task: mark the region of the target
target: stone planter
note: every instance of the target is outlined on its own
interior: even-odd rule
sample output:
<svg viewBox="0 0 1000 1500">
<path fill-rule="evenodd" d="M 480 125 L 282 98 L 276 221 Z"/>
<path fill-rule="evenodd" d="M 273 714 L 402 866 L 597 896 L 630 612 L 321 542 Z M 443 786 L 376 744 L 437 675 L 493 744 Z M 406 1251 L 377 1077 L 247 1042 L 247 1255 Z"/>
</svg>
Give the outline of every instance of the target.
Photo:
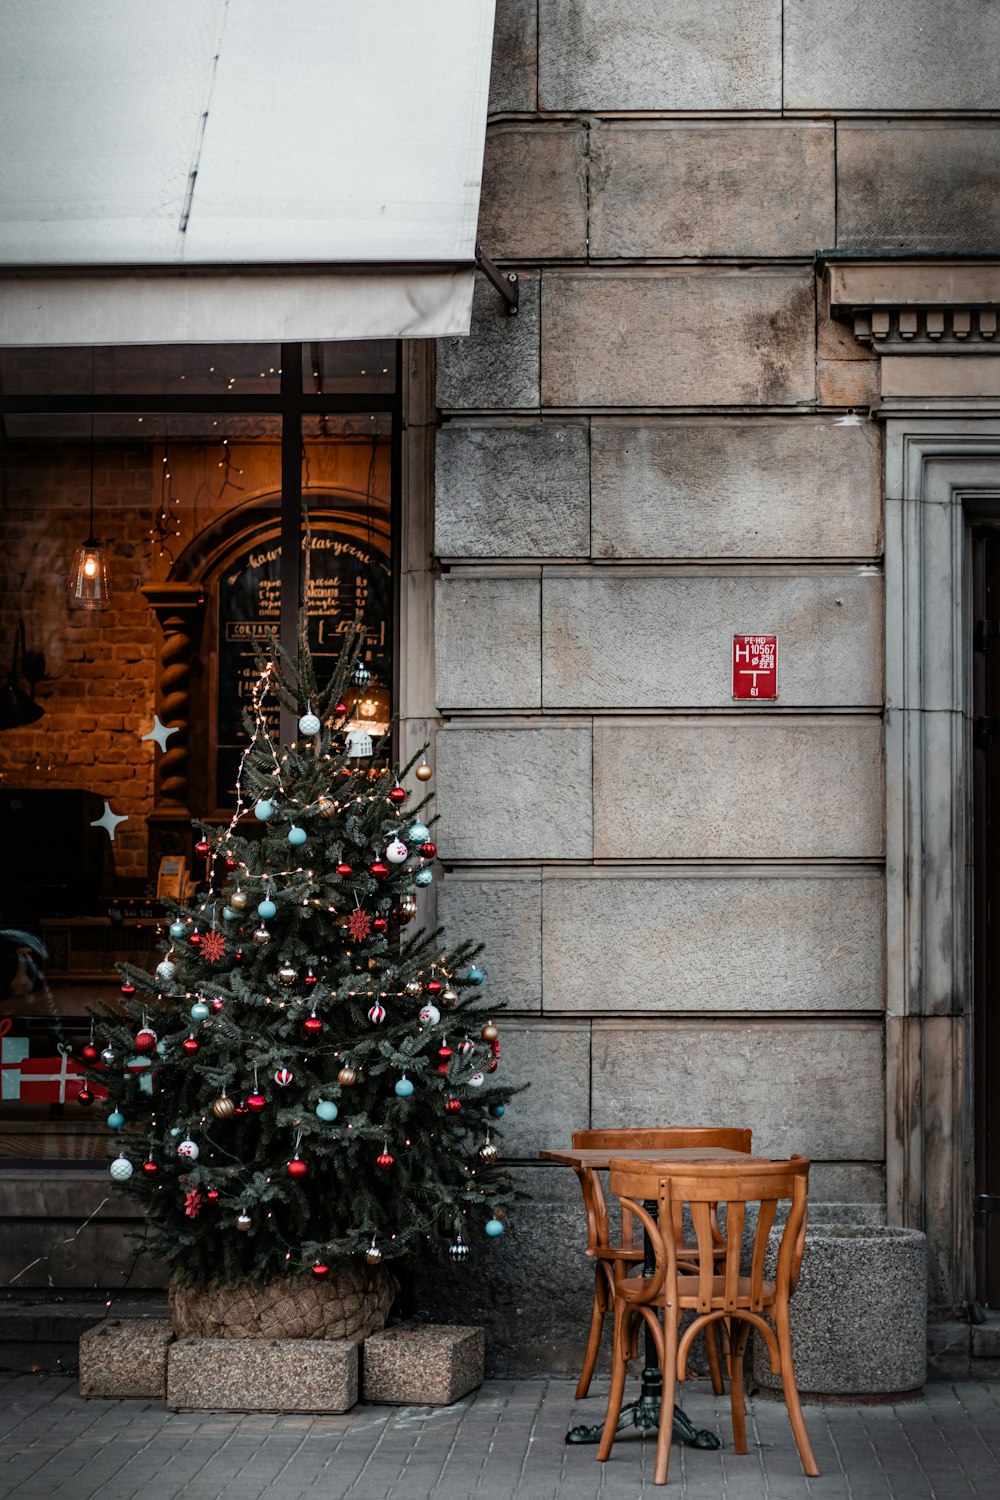
<svg viewBox="0 0 1000 1500">
<path fill-rule="evenodd" d="M 331 1267 L 329 1278 L 318 1280 L 310 1276 L 281 1277 L 266 1283 L 252 1282 L 232 1287 L 170 1287 L 169 1298 L 171 1321 L 176 1337 L 183 1339 L 362 1340 L 367 1334 L 382 1329 L 399 1284 L 386 1266 L 371 1267 L 361 1262 L 345 1261 Z"/>
<path fill-rule="evenodd" d="M 791 1331 L 797 1383 L 802 1394 L 849 1396 L 877 1396 L 918 1391 L 926 1377 L 927 1317 L 927 1238 L 919 1231 L 871 1225 L 820 1225 L 808 1228 L 799 1284 L 791 1302 Z M 754 1336 L 753 1381 L 760 1389 L 781 1391 L 780 1378 L 771 1374 L 763 1341 Z M 765 1275 L 773 1277 L 781 1229 L 774 1229 L 770 1238 Z"/>
</svg>

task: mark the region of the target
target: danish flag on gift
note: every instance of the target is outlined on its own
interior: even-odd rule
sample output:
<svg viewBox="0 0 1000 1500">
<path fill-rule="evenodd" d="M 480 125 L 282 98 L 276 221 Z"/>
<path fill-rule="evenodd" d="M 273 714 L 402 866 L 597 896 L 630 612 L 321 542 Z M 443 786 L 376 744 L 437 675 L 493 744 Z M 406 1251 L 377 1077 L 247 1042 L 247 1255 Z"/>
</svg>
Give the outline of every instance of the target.
<svg viewBox="0 0 1000 1500">
<path fill-rule="evenodd" d="M 23 1103 L 60 1103 L 75 1102 L 80 1089 L 86 1081 L 84 1070 L 71 1058 L 69 1046 L 57 1045 L 58 1056 L 35 1058 L 28 1056 L 29 1041 L 24 1038 L 4 1037 L 0 1045 L 0 1069 L 2 1073 L 2 1097 L 7 1100 L 18 1100 Z M 107 1090 L 92 1084 L 91 1089 L 96 1099 L 107 1098 Z"/>
</svg>

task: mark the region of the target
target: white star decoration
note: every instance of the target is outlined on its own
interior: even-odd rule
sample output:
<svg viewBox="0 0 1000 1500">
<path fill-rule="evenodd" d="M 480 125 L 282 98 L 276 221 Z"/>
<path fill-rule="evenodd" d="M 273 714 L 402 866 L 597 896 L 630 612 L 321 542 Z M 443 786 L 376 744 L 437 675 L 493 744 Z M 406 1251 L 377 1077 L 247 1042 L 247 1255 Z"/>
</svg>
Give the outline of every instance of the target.
<svg viewBox="0 0 1000 1500">
<path fill-rule="evenodd" d="M 158 716 L 154 714 L 154 724 L 152 730 L 141 737 L 141 741 L 152 740 L 158 744 L 161 750 L 165 750 L 168 737 L 174 733 L 178 732 L 178 726 L 168 727 L 161 722 Z"/>
<path fill-rule="evenodd" d="M 104 812 L 100 818 L 91 822 L 90 826 L 104 828 L 112 842 L 114 842 L 117 824 L 128 821 L 127 815 L 116 815 L 112 812 L 109 802 L 105 799 L 104 806 Z"/>
</svg>

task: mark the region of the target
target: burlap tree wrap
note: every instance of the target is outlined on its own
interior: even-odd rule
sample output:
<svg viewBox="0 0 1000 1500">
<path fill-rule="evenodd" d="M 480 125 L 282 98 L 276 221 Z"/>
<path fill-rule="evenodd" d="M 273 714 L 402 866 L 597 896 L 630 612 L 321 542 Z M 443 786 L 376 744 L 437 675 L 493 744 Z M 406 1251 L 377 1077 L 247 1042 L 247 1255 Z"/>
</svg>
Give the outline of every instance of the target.
<svg viewBox="0 0 1000 1500">
<path fill-rule="evenodd" d="M 169 1302 L 172 1325 L 177 1338 L 359 1339 L 382 1328 L 399 1285 L 388 1268 L 347 1261 L 331 1266 L 329 1277 L 319 1281 L 310 1275 L 276 1279 L 267 1283 L 249 1282 L 236 1286 L 170 1287 Z"/>
</svg>

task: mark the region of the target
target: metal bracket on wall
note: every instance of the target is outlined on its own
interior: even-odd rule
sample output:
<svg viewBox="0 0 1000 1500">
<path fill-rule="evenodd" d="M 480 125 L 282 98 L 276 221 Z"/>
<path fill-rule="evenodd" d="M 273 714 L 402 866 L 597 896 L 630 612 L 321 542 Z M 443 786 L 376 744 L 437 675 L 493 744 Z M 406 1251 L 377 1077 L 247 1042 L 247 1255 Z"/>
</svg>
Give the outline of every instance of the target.
<svg viewBox="0 0 1000 1500">
<path fill-rule="evenodd" d="M 475 254 L 477 267 L 482 271 L 504 299 L 507 316 L 517 316 L 519 301 L 519 284 L 517 274 L 513 272 L 503 273 L 483 251 L 481 246 L 477 244 Z"/>
</svg>

